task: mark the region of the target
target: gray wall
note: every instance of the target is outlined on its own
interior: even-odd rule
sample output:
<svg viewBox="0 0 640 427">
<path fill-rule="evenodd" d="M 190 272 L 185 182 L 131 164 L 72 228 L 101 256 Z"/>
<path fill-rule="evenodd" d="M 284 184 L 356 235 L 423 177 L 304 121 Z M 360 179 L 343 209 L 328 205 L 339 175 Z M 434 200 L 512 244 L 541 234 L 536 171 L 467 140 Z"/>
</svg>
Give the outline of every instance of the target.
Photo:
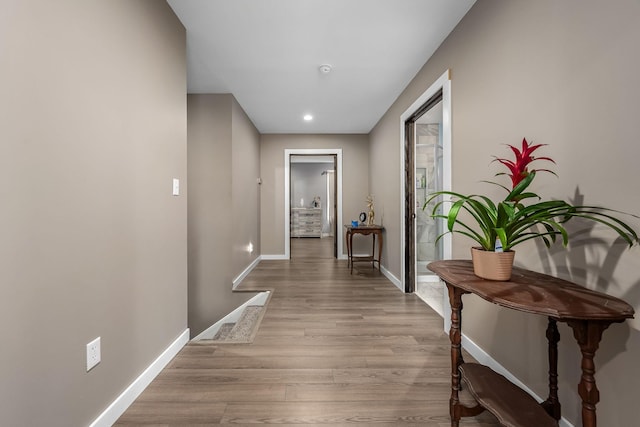
<svg viewBox="0 0 640 427">
<path fill-rule="evenodd" d="M 186 68 L 185 53 L 185 31 L 166 3 L 150 0 L 44 1 L 4 0 L 0 17 L 0 176 L 4 185 L 0 187 L 0 332 L 4 340 L 0 354 L 0 424 L 8 426 L 87 426 L 187 328 Z M 102 363 L 86 373 L 85 345 L 100 335 L 102 344 Z M 171 196 L 172 178 L 181 179 L 182 196 Z"/>
<path fill-rule="evenodd" d="M 328 163 L 292 163 L 290 168 L 291 190 L 291 207 L 303 207 L 307 208 L 311 207 L 315 196 L 320 196 L 323 209 L 326 199 L 326 178 L 321 172 L 333 169 L 333 165 Z M 300 206 L 301 198 L 304 202 L 304 206 Z"/>
<path fill-rule="evenodd" d="M 259 198 L 256 181 L 259 168 L 259 138 L 257 132 L 231 94 L 221 95 L 188 95 L 188 162 L 190 194 L 189 201 L 189 305 L 189 326 L 194 337 L 250 298 L 252 293 L 232 293 L 232 281 L 258 256 L 260 249 L 259 220 Z M 254 252 L 250 253 L 245 249 L 251 241 L 254 246 Z"/>
<path fill-rule="evenodd" d="M 232 258 L 232 266 L 234 279 L 248 267 L 260 254 L 260 187 L 257 181 L 260 176 L 260 134 L 234 97 L 232 99 L 232 193 L 233 215 Z M 250 243 L 253 247 L 253 252 L 249 252 L 248 247 Z"/>
<path fill-rule="evenodd" d="M 596 0 L 516 2 L 485 0 L 477 2 L 432 58 L 425 65 L 371 133 L 371 171 L 385 169 L 384 176 L 371 173 L 371 189 L 386 204 L 389 268 L 400 278 L 399 198 L 396 190 L 400 184 L 400 114 L 448 68 L 452 70 L 453 190 L 465 193 L 493 191 L 479 181 L 493 178 L 492 155 L 506 155 L 504 144 L 518 144 L 524 136 L 538 143 L 551 144 L 543 151 L 556 160 L 558 177 L 540 176 L 534 190 L 548 198 L 574 199 L 577 190 L 584 198 L 584 203 L 601 205 L 640 214 L 640 199 L 637 195 L 637 160 L 640 156 L 636 123 L 640 113 L 640 79 L 637 43 L 640 38 L 640 2 L 628 0 L 616 2 L 615 7 Z M 550 252 L 533 244 L 517 247 L 516 264 L 548 273 L 624 298 L 638 310 L 640 306 L 640 281 L 637 268 L 640 247 L 627 251 L 623 245 L 615 244 L 611 233 L 599 230 L 578 234 L 568 249 L 555 248 Z M 465 297 L 464 332 L 539 394 L 544 396 L 546 372 L 545 319 L 501 310 L 474 297 Z M 598 411 L 599 426 L 627 426 L 637 424 L 636 396 L 640 383 L 635 364 L 640 357 L 640 319 L 610 326 L 596 356 L 596 376 L 601 395 Z M 571 331 L 563 325 L 560 355 L 560 391 L 564 414 L 576 425 L 580 425 L 580 410 L 576 387 L 579 380 L 579 356 Z M 454 239 L 454 258 L 468 258 L 469 240 Z M 637 218 L 628 221 L 640 229 Z"/>
<path fill-rule="evenodd" d="M 366 210 L 366 198 L 369 193 L 368 183 L 369 169 L 369 147 L 367 135 L 313 135 L 267 134 L 261 136 L 261 173 L 262 177 L 261 200 L 261 246 L 263 255 L 283 255 L 285 250 L 284 231 L 284 205 L 285 201 L 284 188 L 284 149 L 343 149 L 343 218 L 346 223 L 350 218 L 357 219 L 360 212 Z M 384 210 L 376 209 L 377 222 L 383 221 Z M 342 225 L 338 223 L 338 233 L 342 235 Z M 355 250 L 359 250 L 359 246 L 354 242 Z M 346 246 L 343 245 L 343 251 L 346 255 Z"/>
</svg>

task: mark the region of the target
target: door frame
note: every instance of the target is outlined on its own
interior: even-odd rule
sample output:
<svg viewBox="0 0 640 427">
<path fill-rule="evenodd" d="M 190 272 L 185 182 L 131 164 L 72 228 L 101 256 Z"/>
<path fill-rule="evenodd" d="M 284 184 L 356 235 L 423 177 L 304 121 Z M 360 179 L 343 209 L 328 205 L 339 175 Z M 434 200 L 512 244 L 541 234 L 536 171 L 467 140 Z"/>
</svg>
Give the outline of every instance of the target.
<svg viewBox="0 0 640 427">
<path fill-rule="evenodd" d="M 284 235 L 285 251 L 284 258 L 289 260 L 291 256 L 290 239 L 290 210 L 291 206 L 290 183 L 290 161 L 292 155 L 315 155 L 319 156 L 326 155 L 335 155 L 336 161 L 335 168 L 336 172 L 336 193 L 337 215 L 336 217 L 334 238 L 337 245 L 337 259 L 347 258 L 343 254 L 343 239 L 341 238 L 340 227 L 342 223 L 342 149 L 284 149 L 284 156 Z"/>
<path fill-rule="evenodd" d="M 418 142 L 417 135 L 417 123 L 421 118 L 425 114 L 437 105 L 442 103 L 443 99 L 443 90 L 438 90 L 430 97 L 409 117 L 405 121 L 405 162 L 404 166 L 405 170 L 405 229 L 404 233 L 405 261 L 405 270 L 404 274 L 405 282 L 404 290 L 408 293 L 415 292 L 418 273 L 416 268 L 417 260 L 416 212 L 417 208 L 415 203 L 416 199 L 416 154 Z M 422 281 L 439 281 L 438 276 L 421 275 Z"/>
<path fill-rule="evenodd" d="M 406 293 L 414 290 L 408 290 L 407 270 L 408 272 L 406 234 L 408 226 L 407 221 L 414 221 L 408 215 L 406 207 L 406 185 L 415 183 L 407 183 L 406 170 L 407 159 L 405 153 L 406 134 L 405 130 L 407 121 L 432 97 L 442 89 L 443 117 L 442 137 L 443 149 L 443 190 L 451 192 L 452 174 L 452 120 L 451 97 L 451 75 L 450 70 L 446 70 L 430 87 L 411 104 L 400 117 L 400 143 L 401 174 L 400 185 L 401 231 L 402 240 L 401 249 L 401 287 Z M 441 241 L 443 246 L 443 259 L 450 259 L 452 255 L 452 238 L 450 233 L 445 235 Z M 445 327 L 450 313 L 450 308 L 446 292 L 444 305 L 445 313 Z M 446 204 L 443 208 L 445 215 L 449 210 Z M 409 271 L 415 271 L 413 267 Z M 437 276 L 433 275 L 436 281 Z"/>
</svg>

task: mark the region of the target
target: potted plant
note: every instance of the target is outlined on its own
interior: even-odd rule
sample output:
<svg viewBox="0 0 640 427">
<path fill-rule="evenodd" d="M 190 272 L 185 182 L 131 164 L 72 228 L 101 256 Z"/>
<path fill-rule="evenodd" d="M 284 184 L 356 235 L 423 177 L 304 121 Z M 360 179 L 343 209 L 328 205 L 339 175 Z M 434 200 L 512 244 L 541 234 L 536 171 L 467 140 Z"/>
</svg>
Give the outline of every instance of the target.
<svg viewBox="0 0 640 427">
<path fill-rule="evenodd" d="M 474 264 L 474 273 L 481 277 L 494 280 L 506 280 L 510 278 L 514 254 L 513 247 L 530 239 L 541 239 L 548 248 L 560 237 L 564 247 L 569 243 L 569 235 L 565 227 L 566 222 L 574 218 L 581 218 L 602 224 L 612 229 L 631 246 L 638 242 L 638 235 L 630 226 L 613 215 L 621 212 L 615 210 L 593 206 L 576 206 L 561 200 L 544 200 L 529 189 L 538 172 L 556 173 L 548 169 L 529 169 L 534 161 L 555 163 L 550 157 L 535 157 L 533 153 L 545 144 L 531 145 L 523 138 L 521 149 L 508 145 L 515 156 L 515 160 L 495 157 L 494 160 L 507 167 L 508 172 L 497 173 L 496 176 L 507 175 L 511 178 L 511 188 L 492 181 L 484 181 L 502 188 L 508 193 L 504 199 L 496 203 L 486 196 L 477 194 L 465 195 L 450 191 L 440 191 L 431 194 L 424 203 L 423 210 L 432 202 L 441 196 L 451 196 L 451 200 L 439 199 L 431 210 L 431 217 L 445 219 L 447 223 L 447 231 L 437 237 L 436 242 L 447 233 L 458 233 L 473 239 L 479 246 L 472 248 L 472 257 Z M 483 255 L 490 258 L 507 257 L 502 266 L 492 267 L 485 267 L 479 264 L 479 258 Z M 438 212 L 444 203 L 452 203 L 447 216 Z M 468 220 L 460 216 L 461 212 L 466 212 Z"/>
</svg>

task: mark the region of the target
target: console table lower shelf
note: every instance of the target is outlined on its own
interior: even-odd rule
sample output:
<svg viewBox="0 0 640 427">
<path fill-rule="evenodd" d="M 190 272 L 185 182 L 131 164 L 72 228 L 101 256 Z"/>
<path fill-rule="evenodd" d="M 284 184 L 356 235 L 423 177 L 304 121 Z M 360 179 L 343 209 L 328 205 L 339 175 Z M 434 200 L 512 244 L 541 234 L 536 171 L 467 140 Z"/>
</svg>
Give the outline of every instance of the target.
<svg viewBox="0 0 640 427">
<path fill-rule="evenodd" d="M 494 414 L 503 427 L 557 427 L 561 416 L 561 407 L 558 397 L 558 344 L 560 337 L 556 322 L 565 322 L 571 328 L 582 355 L 581 365 L 582 373 L 578 387 L 578 393 L 582 400 L 582 427 L 597 427 L 596 406 L 601 396 L 596 386 L 594 358 L 604 331 L 613 323 L 620 323 L 634 316 L 634 309 L 623 300 L 550 276 L 514 267 L 510 281 L 500 282 L 481 279 L 474 275 L 471 261 L 465 260 L 434 261 L 427 266 L 446 283 L 451 307 L 451 378 L 452 382 L 450 404 L 451 427 L 458 427 L 461 418 L 475 416 L 486 410 Z M 548 343 L 549 377 L 549 396 L 541 404 L 503 376 L 483 365 L 463 362 L 461 341 L 462 331 L 462 297 L 466 294 L 474 294 L 490 302 L 506 308 L 548 317 L 546 336 Z M 460 401 L 459 394 L 463 381 L 477 404 L 473 406 L 465 406 Z"/>
<path fill-rule="evenodd" d="M 558 427 L 558 422 L 544 410 L 542 406 L 530 395 L 490 368 L 476 363 L 462 363 L 458 368 L 462 379 L 467 386 L 469 392 L 478 403 L 478 408 L 464 408 L 467 409 L 475 409 L 480 413 L 486 409 L 497 417 L 502 426 L 525 426 L 548 427 Z"/>
</svg>

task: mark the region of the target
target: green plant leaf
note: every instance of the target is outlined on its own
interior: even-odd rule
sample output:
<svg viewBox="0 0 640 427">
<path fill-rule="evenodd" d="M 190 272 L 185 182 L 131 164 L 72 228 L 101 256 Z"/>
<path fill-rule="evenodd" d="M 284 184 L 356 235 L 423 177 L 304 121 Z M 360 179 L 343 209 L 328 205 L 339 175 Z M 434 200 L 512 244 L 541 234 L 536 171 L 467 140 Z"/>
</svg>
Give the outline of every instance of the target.
<svg viewBox="0 0 640 427">
<path fill-rule="evenodd" d="M 441 191 L 430 194 L 424 204 L 423 209 L 436 200 L 430 215 L 434 218 L 447 220 L 447 231 L 437 236 L 436 243 L 447 233 L 458 233 L 473 240 L 486 250 L 494 250 L 496 238 L 500 239 L 504 250 L 510 250 L 515 246 L 526 241 L 540 238 L 548 248 L 560 237 L 563 245 L 568 246 L 569 235 L 564 225 L 573 218 L 580 218 L 601 224 L 616 232 L 630 247 L 639 242 L 638 235 L 634 229 L 613 214 L 624 214 L 626 213 L 610 209 L 593 206 L 574 206 L 562 200 L 547 200 L 525 205 L 523 200 L 542 199 L 536 194 L 526 190 L 535 177 L 536 171 L 531 171 L 511 190 L 505 199 L 496 204 L 487 196 L 474 194 L 466 195 L 450 191 Z M 438 212 L 446 204 L 451 204 L 447 215 Z M 473 222 L 464 220 L 459 216 L 463 210 Z M 485 181 L 507 190 L 504 186 L 489 181 Z M 638 215 L 630 215 L 639 219 Z M 450 195 L 450 199 L 443 198 Z"/>
</svg>

